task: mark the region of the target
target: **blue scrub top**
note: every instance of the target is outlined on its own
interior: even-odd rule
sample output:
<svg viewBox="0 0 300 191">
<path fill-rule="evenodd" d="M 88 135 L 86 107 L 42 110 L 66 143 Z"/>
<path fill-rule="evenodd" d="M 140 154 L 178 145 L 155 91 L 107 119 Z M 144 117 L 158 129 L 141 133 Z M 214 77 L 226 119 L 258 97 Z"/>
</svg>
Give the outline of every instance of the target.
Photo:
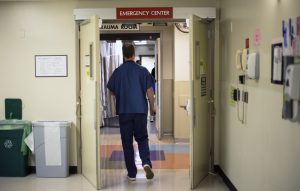
<svg viewBox="0 0 300 191">
<path fill-rule="evenodd" d="M 127 61 L 124 63 L 114 71 L 107 85 L 108 89 L 115 94 L 116 100 L 116 110 L 117 114 L 139 113 L 143 113 L 148 114 L 148 105 L 146 97 L 147 88 L 151 88 L 154 81 L 153 77 L 145 67 L 139 65 L 132 61 Z"/>
</svg>

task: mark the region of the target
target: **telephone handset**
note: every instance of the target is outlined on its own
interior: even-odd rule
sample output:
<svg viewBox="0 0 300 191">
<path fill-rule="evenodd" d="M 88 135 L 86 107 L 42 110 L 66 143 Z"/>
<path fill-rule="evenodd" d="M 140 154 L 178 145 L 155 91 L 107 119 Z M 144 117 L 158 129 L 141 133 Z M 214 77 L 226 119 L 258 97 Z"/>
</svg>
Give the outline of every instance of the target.
<svg viewBox="0 0 300 191">
<path fill-rule="evenodd" d="M 241 52 L 241 50 L 237 50 L 236 55 L 236 68 L 237 70 L 241 70 L 245 71 L 246 69 L 247 61 L 248 51 L 247 49 L 243 49 Z"/>
<path fill-rule="evenodd" d="M 241 50 L 237 50 L 236 53 L 236 57 L 235 55 L 236 60 L 235 64 L 236 62 L 236 69 L 238 70 L 242 70 L 241 58 L 242 52 Z"/>
</svg>

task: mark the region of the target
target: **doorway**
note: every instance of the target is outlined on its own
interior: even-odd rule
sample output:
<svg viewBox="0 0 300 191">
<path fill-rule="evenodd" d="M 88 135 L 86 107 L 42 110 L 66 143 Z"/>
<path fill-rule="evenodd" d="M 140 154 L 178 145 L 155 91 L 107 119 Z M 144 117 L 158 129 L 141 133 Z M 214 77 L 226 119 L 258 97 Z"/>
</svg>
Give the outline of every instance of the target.
<svg viewBox="0 0 300 191">
<path fill-rule="evenodd" d="M 114 70 L 118 67 L 124 62 L 122 52 L 122 44 L 127 42 L 132 43 L 135 47 L 136 63 L 141 65 L 147 69 L 149 73 L 154 72 L 154 68 L 156 64 L 156 60 L 158 59 L 157 52 L 157 39 L 159 39 L 160 33 L 104 33 L 100 33 L 100 42 L 101 78 L 102 79 L 101 86 L 101 92 L 103 112 L 102 113 L 103 122 L 102 126 L 109 127 L 118 127 L 118 116 L 116 116 L 115 107 L 115 102 L 114 97 L 110 95 L 106 87 L 106 85 Z M 155 72 L 152 77 L 156 78 Z M 156 89 L 156 94 L 158 94 L 158 89 Z M 155 104 L 158 105 L 158 103 Z"/>
<path fill-rule="evenodd" d="M 173 90 L 172 77 L 174 73 L 173 69 L 169 70 L 164 70 L 166 66 L 164 65 L 162 65 L 162 70 L 158 70 L 158 74 L 159 72 L 159 71 L 163 73 L 167 76 L 169 75 L 171 79 L 166 79 L 171 81 L 169 82 L 172 82 L 168 84 L 168 82 L 162 82 L 161 86 L 158 88 L 162 88 L 160 90 L 171 92 L 172 92 L 172 95 L 168 97 L 162 97 L 162 99 L 158 101 L 160 101 L 160 103 L 165 101 L 166 100 L 170 101 L 171 99 L 171 104 L 169 104 L 170 108 L 166 110 L 163 109 L 165 109 L 164 107 L 161 111 L 161 116 L 163 119 L 165 114 L 166 115 L 169 113 L 167 112 L 172 113 L 173 111 Z M 194 71 L 202 67 L 203 64 L 200 63 L 203 63 L 208 64 L 206 59 L 204 58 L 201 59 L 201 55 L 199 58 L 195 57 L 196 58 L 193 58 L 194 65 L 191 65 L 191 67 L 193 67 L 192 71 Z M 197 48 L 197 43 L 195 43 L 192 41 L 190 41 L 191 48 L 190 49 L 193 54 L 191 55 L 197 55 L 198 51 L 200 54 L 200 50 L 204 50 L 206 46 L 200 47 L 202 48 Z M 194 127 L 195 123 L 195 110 L 191 110 L 191 121 L 193 121 L 192 125 L 192 129 L 196 127 Z M 190 163 L 190 168 L 194 168 L 193 163 Z M 197 21 L 194 21 L 196 22 L 191 24 L 193 25 L 198 22 L 199 18 L 196 18 Z M 200 125 L 199 120 L 198 118 L 196 121 L 196 122 L 199 126 Z M 163 50 L 161 50 L 164 56 L 166 53 L 163 48 Z M 101 153 L 106 150 L 102 148 L 100 148 L 100 149 Z M 202 36 L 206 36 L 208 34 L 202 32 Z M 170 88 L 171 89 L 167 89 L 165 85 L 167 84 Z M 193 147 L 197 146 L 195 144 L 194 146 L 192 142 L 192 147 Z M 166 76 L 160 75 L 157 76 L 164 77 Z M 198 79 L 202 79 L 204 78 L 199 78 L 200 76 L 196 78 Z M 163 35 L 162 38 L 163 38 L 167 37 Z M 173 120 L 171 120 L 171 124 L 173 123 Z M 193 158 L 193 160 L 198 160 L 195 158 Z M 194 75 L 198 75 L 197 73 L 193 74 Z M 205 156 L 210 154 L 208 152 L 206 155 Z M 198 73 L 201 75 L 204 73 Z M 165 124 L 161 124 L 164 126 L 165 128 Z M 197 180 L 200 177 L 196 177 Z M 196 186 L 194 185 L 190 186 L 192 187 Z M 168 44 L 169 46 L 172 42 Z M 172 125 L 170 125 L 168 126 L 172 127 Z M 194 139 L 195 137 L 197 135 L 194 135 Z M 157 146 L 160 148 L 161 148 L 161 146 Z M 187 108 L 188 108 L 188 106 L 184 107 Z M 206 73 L 207 75 L 210 73 Z M 194 104 L 193 100 L 192 103 L 193 104 Z M 167 132 L 163 132 L 164 134 Z M 193 170 L 197 170 L 196 168 Z M 209 127 L 204 127 L 207 128 Z M 190 147 L 189 143 L 188 144 Z M 103 161 L 105 160 L 100 160 Z"/>
<path fill-rule="evenodd" d="M 167 172 L 178 172 L 188 174 L 189 164 L 189 144 L 188 139 L 176 142 L 172 131 L 167 132 L 163 129 L 158 128 L 163 127 L 159 122 L 161 110 L 159 106 L 159 101 L 165 97 L 169 103 L 170 109 L 165 109 L 171 116 L 171 121 L 163 124 L 173 124 L 173 114 L 172 107 L 174 100 L 171 99 L 174 97 L 173 86 L 174 55 L 173 53 L 174 37 L 173 33 L 175 28 L 173 21 L 165 26 L 155 27 L 150 23 L 140 24 L 147 27 L 141 27 L 141 30 L 138 34 L 133 32 L 129 33 L 125 31 L 121 33 L 114 32 L 106 33 L 100 31 L 101 51 L 102 68 L 108 68 L 107 66 L 103 67 L 103 65 L 107 65 L 109 61 L 115 62 L 116 59 L 122 62 L 121 55 L 117 55 L 121 50 L 120 46 L 115 44 L 121 44 L 125 42 L 130 42 L 135 46 L 136 60 L 151 73 L 155 66 L 155 77 L 157 81 L 155 89 L 156 95 L 155 103 L 158 109 L 156 118 L 152 123 L 149 115 L 148 121 L 148 129 L 150 146 L 151 158 L 154 168 L 157 174 Z M 101 151 L 103 164 L 101 164 L 105 185 L 112 186 L 112 180 L 118 177 L 121 182 L 125 172 L 125 168 L 122 155 L 123 154 L 118 127 L 105 124 L 101 130 Z M 159 84 L 167 84 L 170 91 L 164 91 L 160 92 Z M 136 151 L 136 163 L 138 168 L 141 169 L 141 162 Z M 171 75 L 171 79 L 167 79 L 163 82 L 163 74 Z M 138 180 L 145 181 L 143 174 L 139 173 Z M 165 56 L 161 55 L 161 47 L 165 47 Z M 169 37 L 165 42 L 164 36 L 166 35 L 165 30 L 167 30 Z M 118 65 L 123 63 L 111 63 L 111 65 Z M 169 62 L 164 67 L 163 66 L 165 62 Z M 112 54 L 108 53 L 108 48 Z M 106 72 L 102 70 L 102 75 Z M 190 56 L 186 53 L 185 57 Z M 168 129 L 174 129 L 172 126 Z M 116 49 L 112 51 L 113 47 Z M 103 88 L 106 89 L 105 85 Z"/>
</svg>

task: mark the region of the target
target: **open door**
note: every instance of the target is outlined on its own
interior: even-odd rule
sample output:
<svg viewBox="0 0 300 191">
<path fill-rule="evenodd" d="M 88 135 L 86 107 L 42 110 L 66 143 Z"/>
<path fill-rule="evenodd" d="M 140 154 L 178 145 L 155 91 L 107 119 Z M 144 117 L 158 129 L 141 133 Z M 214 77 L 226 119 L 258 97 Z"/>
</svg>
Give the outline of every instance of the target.
<svg viewBox="0 0 300 191">
<path fill-rule="evenodd" d="M 155 45 L 156 51 L 156 60 L 155 64 L 156 80 L 155 101 L 157 111 L 156 116 L 156 120 L 157 136 L 159 140 L 162 138 L 162 132 L 161 128 L 162 126 L 161 101 L 162 100 L 161 91 L 162 78 L 161 69 L 162 71 L 161 62 L 161 44 L 160 39 L 159 37 L 156 41 L 156 47 Z"/>
<path fill-rule="evenodd" d="M 97 189 L 101 189 L 100 180 L 100 116 L 101 118 L 100 107 L 99 82 L 100 77 L 99 38 L 99 19 L 96 15 L 87 20 L 83 21 L 80 25 L 80 78 L 81 94 L 80 92 L 81 100 L 81 137 L 82 171 L 83 176 Z"/>
<path fill-rule="evenodd" d="M 191 78 L 190 82 L 191 87 L 190 110 L 191 130 L 190 141 L 190 167 L 191 189 L 195 188 L 208 174 L 209 168 L 209 161 L 210 139 L 209 106 L 209 94 L 208 90 L 209 87 L 210 73 L 206 71 L 208 70 L 208 28 L 207 24 L 200 22 L 200 18 L 196 16 L 192 16 L 190 19 L 190 74 Z"/>
</svg>

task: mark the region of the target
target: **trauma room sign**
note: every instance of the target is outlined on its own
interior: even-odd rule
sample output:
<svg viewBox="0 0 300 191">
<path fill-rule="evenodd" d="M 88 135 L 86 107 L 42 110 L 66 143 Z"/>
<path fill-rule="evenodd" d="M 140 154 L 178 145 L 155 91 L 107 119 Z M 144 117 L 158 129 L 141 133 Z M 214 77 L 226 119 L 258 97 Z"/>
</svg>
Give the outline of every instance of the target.
<svg viewBox="0 0 300 191">
<path fill-rule="evenodd" d="M 140 8 L 117 8 L 116 11 L 117 16 L 116 14 L 117 19 L 169 19 L 173 18 L 173 8 L 171 7 L 142 7 Z"/>
<path fill-rule="evenodd" d="M 139 24 L 102 24 L 100 28 L 100 30 L 105 31 L 109 31 L 116 30 L 116 31 L 123 30 L 121 31 L 125 30 L 138 31 L 139 29 Z"/>
</svg>

